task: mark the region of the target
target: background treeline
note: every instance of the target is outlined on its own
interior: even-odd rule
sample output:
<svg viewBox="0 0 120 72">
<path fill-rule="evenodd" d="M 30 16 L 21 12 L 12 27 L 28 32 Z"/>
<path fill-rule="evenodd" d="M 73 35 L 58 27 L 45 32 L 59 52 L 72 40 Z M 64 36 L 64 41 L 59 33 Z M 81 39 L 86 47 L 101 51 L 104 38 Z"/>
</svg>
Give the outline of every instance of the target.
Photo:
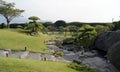
<svg viewBox="0 0 120 72">
<path fill-rule="evenodd" d="M 66 23 L 66 22 L 62 20 L 59 20 L 54 23 L 52 22 L 41 22 L 43 25 L 44 26 L 49 29 L 50 27 L 54 27 L 57 28 L 69 26 L 73 25 L 79 27 L 83 26 L 84 25 L 90 25 L 95 27 L 96 25 L 109 26 L 110 27 L 111 25 L 111 28 L 114 24 L 116 26 L 115 29 L 116 29 L 120 28 L 120 21 L 111 23 L 91 23 L 77 22 L 72 22 Z M 26 24 L 27 23 L 12 23 L 11 25 L 10 23 L 10 28 L 24 28 Z M 5 28 L 6 26 L 6 24 L 5 23 L 1 23 L 0 26 L 0 28 Z"/>
</svg>

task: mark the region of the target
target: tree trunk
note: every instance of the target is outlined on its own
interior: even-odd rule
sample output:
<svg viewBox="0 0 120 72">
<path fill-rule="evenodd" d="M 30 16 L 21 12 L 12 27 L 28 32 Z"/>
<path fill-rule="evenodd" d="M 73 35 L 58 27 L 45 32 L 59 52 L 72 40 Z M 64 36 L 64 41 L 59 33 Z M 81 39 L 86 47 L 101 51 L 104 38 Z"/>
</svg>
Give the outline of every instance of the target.
<svg viewBox="0 0 120 72">
<path fill-rule="evenodd" d="M 7 18 L 7 28 L 10 28 L 9 24 L 10 22 Z"/>
</svg>

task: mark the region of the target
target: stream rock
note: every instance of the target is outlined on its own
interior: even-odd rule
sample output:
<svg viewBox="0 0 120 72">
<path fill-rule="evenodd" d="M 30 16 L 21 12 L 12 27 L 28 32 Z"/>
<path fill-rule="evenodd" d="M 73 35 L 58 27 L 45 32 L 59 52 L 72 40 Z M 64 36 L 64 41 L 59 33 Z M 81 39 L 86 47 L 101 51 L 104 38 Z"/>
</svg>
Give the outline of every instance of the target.
<svg viewBox="0 0 120 72">
<path fill-rule="evenodd" d="M 0 50 L 0 56 L 2 57 L 6 57 L 6 53 L 10 53 L 8 51 Z"/>
<path fill-rule="evenodd" d="M 84 58 L 81 63 L 83 64 L 81 65 L 86 65 L 87 66 L 98 70 L 98 72 L 119 72 L 112 64 L 106 61 L 106 60 L 99 57 L 94 57 L 90 58 Z"/>
<path fill-rule="evenodd" d="M 28 56 L 29 52 L 27 51 L 15 51 L 11 52 L 11 54 L 9 56 L 9 57 L 14 58 L 21 58 L 19 59 L 23 58 L 26 58 Z"/>
<path fill-rule="evenodd" d="M 41 60 L 42 58 L 40 53 L 29 53 L 27 57 L 25 58 L 29 59 L 36 60 Z"/>
<path fill-rule="evenodd" d="M 108 50 L 111 46 L 119 41 L 120 41 L 120 30 L 118 31 L 111 31 L 103 33 L 100 35 L 98 37 L 95 43 L 95 48 L 97 48 L 104 51 L 108 51 Z"/>
<path fill-rule="evenodd" d="M 120 70 L 120 40 L 119 42 L 115 44 L 109 49 L 108 53 L 108 57 L 111 63 Z"/>
</svg>

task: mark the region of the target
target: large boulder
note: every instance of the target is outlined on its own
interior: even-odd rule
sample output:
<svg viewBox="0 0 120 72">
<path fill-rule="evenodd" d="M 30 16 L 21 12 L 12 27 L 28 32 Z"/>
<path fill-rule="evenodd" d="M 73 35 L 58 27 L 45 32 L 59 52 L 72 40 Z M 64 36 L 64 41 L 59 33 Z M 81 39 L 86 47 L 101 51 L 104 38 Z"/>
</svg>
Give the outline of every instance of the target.
<svg viewBox="0 0 120 72">
<path fill-rule="evenodd" d="M 116 43 L 109 49 L 108 54 L 108 58 L 113 65 L 119 70 L 120 70 L 120 41 Z"/>
<path fill-rule="evenodd" d="M 98 36 L 95 43 L 95 48 L 97 48 L 101 50 L 108 51 L 108 50 L 111 46 L 119 41 L 120 41 L 120 31 L 108 31 L 110 32 L 105 32 Z"/>
</svg>

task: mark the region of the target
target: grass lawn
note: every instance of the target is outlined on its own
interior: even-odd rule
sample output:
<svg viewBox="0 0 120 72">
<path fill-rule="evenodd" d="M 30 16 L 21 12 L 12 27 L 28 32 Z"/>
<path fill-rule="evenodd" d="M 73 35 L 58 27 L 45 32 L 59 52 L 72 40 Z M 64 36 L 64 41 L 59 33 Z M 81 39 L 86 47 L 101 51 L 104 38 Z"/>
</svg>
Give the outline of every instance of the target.
<svg viewBox="0 0 120 72">
<path fill-rule="evenodd" d="M 56 62 L 42 61 L 32 60 L 18 59 L 4 58 L 0 58 L 0 72 L 77 72 L 77 71 L 72 69 L 67 66 L 70 64 L 61 62 Z"/>
<path fill-rule="evenodd" d="M 66 32 L 66 36 L 65 37 L 65 32 L 64 32 L 61 34 L 60 34 L 56 32 L 54 32 L 52 36 L 57 37 L 61 37 L 62 38 L 66 37 L 67 38 L 71 38 L 72 37 L 70 33 L 71 32 Z"/>
<path fill-rule="evenodd" d="M 25 47 L 27 47 L 27 50 L 35 52 L 40 52 L 48 48 L 46 46 L 44 42 L 45 41 L 51 39 L 51 37 L 47 35 L 43 34 L 41 34 L 37 37 L 33 36 L 30 36 L 24 33 L 22 33 L 22 30 L 16 29 L 0 29 L 0 49 L 5 49 L 20 50 L 24 50 Z"/>
</svg>

